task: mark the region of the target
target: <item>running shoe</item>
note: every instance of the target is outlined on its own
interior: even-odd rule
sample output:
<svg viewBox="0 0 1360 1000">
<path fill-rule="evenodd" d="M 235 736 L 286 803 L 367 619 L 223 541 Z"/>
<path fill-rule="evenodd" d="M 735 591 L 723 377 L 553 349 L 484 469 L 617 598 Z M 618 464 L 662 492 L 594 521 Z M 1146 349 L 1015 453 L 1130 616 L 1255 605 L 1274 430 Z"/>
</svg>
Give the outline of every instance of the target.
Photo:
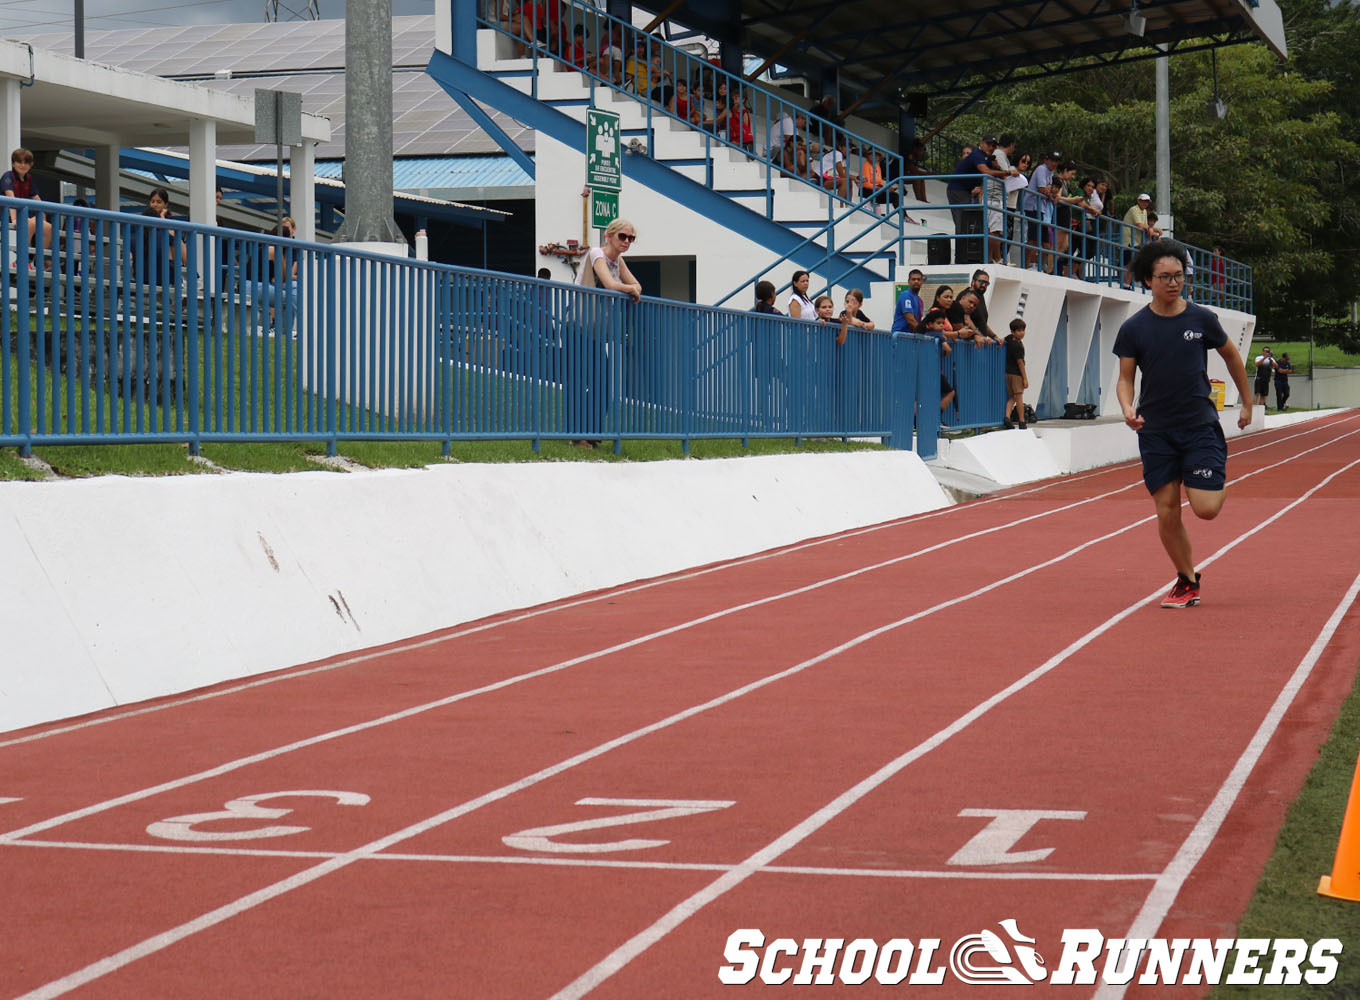
<svg viewBox="0 0 1360 1000">
<path fill-rule="evenodd" d="M 1161 601 L 1161 608 L 1186 608 L 1200 603 L 1200 574 L 1196 573 L 1195 578 L 1193 582 L 1180 573 L 1169 594 Z"/>
</svg>

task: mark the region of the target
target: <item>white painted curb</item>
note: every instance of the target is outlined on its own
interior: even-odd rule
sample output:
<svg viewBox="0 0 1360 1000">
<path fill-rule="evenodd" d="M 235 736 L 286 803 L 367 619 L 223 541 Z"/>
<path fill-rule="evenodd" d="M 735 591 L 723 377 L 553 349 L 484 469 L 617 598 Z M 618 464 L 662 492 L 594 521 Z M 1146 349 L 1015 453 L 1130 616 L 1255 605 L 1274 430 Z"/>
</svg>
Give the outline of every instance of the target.
<svg viewBox="0 0 1360 1000">
<path fill-rule="evenodd" d="M 358 473 L 241 474 L 0 484 L 0 630 L 0 732 L 265 672 L 418 635 L 486 616 L 946 506 L 950 501 L 914 452 L 867 452 L 625 464 L 581 463 L 461 465 Z"/>
</svg>

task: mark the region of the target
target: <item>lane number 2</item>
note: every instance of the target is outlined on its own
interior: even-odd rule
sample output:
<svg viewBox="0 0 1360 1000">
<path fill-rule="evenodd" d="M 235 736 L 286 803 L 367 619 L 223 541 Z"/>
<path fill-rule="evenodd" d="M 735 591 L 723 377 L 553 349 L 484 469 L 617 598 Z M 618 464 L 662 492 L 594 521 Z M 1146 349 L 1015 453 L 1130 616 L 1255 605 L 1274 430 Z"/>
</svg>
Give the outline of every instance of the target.
<svg viewBox="0 0 1360 1000">
<path fill-rule="evenodd" d="M 602 853 L 659 847 L 668 844 L 669 840 L 636 838 L 607 842 L 583 843 L 565 843 L 552 839 L 568 834 L 650 822 L 720 810 L 734 805 L 735 801 L 711 800 L 599 798 L 593 797 L 580 799 L 575 804 L 579 806 L 609 806 L 642 809 L 639 811 L 528 829 L 503 837 L 503 843 L 512 848 L 527 851 L 562 853 Z"/>
<path fill-rule="evenodd" d="M 200 825 L 223 821 L 272 820 L 281 818 L 292 812 L 290 808 L 263 806 L 259 804 L 272 799 L 296 797 L 316 797 L 334 799 L 341 806 L 361 806 L 369 803 L 370 796 L 357 792 L 322 790 L 292 790 L 249 795 L 226 802 L 222 810 L 171 817 L 151 824 L 146 828 L 148 834 L 162 839 L 194 842 L 235 841 L 285 836 L 305 832 L 310 827 L 283 825 L 255 826 L 249 829 L 215 830 L 198 829 Z"/>
</svg>

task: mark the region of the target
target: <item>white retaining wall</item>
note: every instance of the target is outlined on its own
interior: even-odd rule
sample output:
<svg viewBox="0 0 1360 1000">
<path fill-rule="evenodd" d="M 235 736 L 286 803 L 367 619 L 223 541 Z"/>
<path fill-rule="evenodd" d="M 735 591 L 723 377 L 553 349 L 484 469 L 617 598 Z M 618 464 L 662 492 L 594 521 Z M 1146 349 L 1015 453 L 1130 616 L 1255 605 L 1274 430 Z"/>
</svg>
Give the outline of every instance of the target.
<svg viewBox="0 0 1360 1000">
<path fill-rule="evenodd" d="M 949 505 L 949 500 L 919 458 L 909 451 L 624 464 L 572 463 L 461 465 L 358 473 L 240 474 L 0 484 L 0 732 L 295 665 L 420 634 L 486 616 Z"/>
</svg>

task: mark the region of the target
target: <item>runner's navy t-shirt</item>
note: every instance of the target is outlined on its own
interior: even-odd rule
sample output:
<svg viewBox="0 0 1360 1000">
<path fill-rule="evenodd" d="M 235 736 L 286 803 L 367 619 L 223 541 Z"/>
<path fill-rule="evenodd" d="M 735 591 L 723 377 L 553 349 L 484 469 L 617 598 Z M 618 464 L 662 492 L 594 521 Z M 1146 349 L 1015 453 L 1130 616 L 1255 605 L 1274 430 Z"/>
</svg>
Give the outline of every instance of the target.
<svg viewBox="0 0 1360 1000">
<path fill-rule="evenodd" d="M 1134 358 L 1143 376 L 1137 410 L 1144 420 L 1144 429 L 1154 431 L 1190 427 L 1216 422 L 1218 418 L 1207 375 L 1207 353 L 1227 343 L 1227 335 L 1212 310 L 1188 302 L 1185 310 L 1174 316 L 1162 317 L 1146 305 L 1121 325 L 1112 353 L 1122 358 Z"/>
</svg>

